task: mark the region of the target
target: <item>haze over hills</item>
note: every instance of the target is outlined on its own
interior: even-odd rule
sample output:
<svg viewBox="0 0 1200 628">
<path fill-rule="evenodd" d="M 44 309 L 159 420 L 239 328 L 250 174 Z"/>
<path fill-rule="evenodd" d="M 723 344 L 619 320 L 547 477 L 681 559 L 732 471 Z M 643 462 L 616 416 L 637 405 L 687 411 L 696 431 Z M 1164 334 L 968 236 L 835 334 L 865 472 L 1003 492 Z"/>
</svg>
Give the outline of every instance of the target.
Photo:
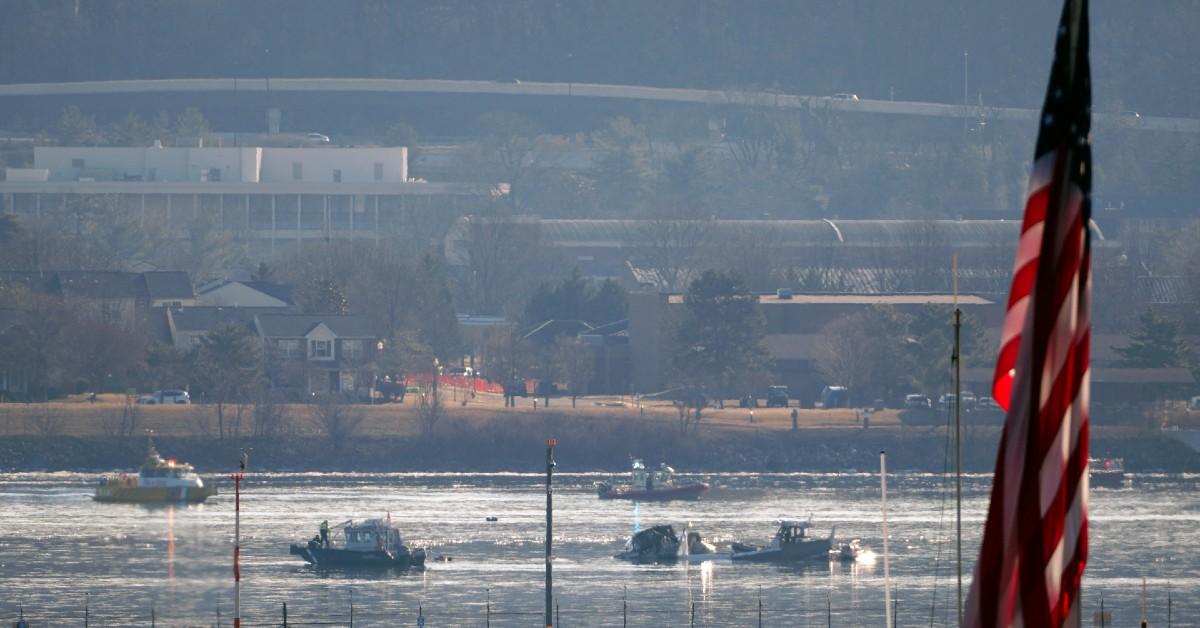
<svg viewBox="0 0 1200 628">
<path fill-rule="evenodd" d="M 748 11 L 743 3 L 724 0 L 610 1 L 460 0 L 445 2 L 362 0 L 335 3 L 307 0 L 136 2 L 81 0 L 32 1 L 6 0 L 0 22 L 0 83 L 146 78 L 299 76 L 437 78 L 595 82 L 731 89 L 757 86 L 804 94 L 855 93 L 865 98 L 962 102 L 965 84 L 968 101 L 1007 106 L 1037 106 L 1040 101 L 1057 5 L 1035 0 L 995 3 L 954 0 L 896 2 L 767 0 Z M 1177 0 L 1137 3 L 1102 0 L 1092 4 L 1093 56 L 1097 111 L 1194 116 L 1198 99 L 1195 33 L 1200 27 L 1200 12 L 1195 1 Z"/>
</svg>

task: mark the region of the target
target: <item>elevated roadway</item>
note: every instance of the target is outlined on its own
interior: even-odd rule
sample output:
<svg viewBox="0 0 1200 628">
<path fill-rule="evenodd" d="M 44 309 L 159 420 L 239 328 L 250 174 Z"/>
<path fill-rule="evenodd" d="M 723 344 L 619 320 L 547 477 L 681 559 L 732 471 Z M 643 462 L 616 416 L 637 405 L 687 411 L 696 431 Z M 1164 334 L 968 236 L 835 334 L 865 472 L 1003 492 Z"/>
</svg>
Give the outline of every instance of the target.
<svg viewBox="0 0 1200 628">
<path fill-rule="evenodd" d="M 0 98 L 120 95 L 167 93 L 313 93 L 326 92 L 349 93 L 415 93 L 505 95 L 531 97 L 589 98 L 700 104 L 711 106 L 746 106 L 788 109 L 818 108 L 855 113 L 989 120 L 1034 121 L 1038 110 L 1022 108 L 970 106 L 945 103 L 858 99 L 843 97 L 787 94 L 770 91 L 732 91 L 582 83 L 424 79 L 330 78 L 205 78 L 201 79 L 163 79 L 11 84 L 0 85 Z M 1200 119 L 1175 117 L 1143 116 L 1130 112 L 1125 114 L 1095 114 L 1095 123 L 1117 125 L 1136 130 L 1200 134 Z"/>
</svg>

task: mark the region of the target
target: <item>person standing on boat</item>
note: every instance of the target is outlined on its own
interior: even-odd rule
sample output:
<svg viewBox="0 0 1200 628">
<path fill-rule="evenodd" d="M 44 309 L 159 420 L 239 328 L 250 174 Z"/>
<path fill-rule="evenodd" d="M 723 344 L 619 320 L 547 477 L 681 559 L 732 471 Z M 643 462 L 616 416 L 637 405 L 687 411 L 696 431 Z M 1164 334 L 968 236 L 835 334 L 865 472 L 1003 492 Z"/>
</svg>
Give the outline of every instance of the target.
<svg viewBox="0 0 1200 628">
<path fill-rule="evenodd" d="M 320 531 L 321 543 L 323 547 L 328 548 L 329 546 L 329 526 L 327 520 L 323 520 L 320 525 Z"/>
</svg>

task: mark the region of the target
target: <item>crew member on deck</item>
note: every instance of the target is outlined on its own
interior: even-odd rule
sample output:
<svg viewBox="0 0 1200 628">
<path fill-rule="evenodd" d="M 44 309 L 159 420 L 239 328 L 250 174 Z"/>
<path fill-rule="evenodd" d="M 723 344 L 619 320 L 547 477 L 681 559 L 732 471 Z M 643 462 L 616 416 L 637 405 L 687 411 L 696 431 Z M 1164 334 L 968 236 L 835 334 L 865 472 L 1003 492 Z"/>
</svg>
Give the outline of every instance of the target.
<svg viewBox="0 0 1200 628">
<path fill-rule="evenodd" d="M 327 520 L 323 520 L 320 525 L 320 532 L 321 542 L 323 547 L 328 548 L 329 546 L 329 526 Z"/>
</svg>

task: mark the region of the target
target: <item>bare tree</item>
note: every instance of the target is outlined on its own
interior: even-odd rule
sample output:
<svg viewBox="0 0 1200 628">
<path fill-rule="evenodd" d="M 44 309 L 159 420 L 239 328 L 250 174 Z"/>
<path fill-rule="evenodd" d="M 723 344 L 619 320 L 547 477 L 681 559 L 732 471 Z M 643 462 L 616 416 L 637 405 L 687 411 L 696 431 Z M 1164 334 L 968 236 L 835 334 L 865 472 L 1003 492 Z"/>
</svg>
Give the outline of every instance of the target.
<svg viewBox="0 0 1200 628">
<path fill-rule="evenodd" d="M 705 251 L 715 237 L 715 222 L 706 220 L 655 219 L 651 220 L 626 223 L 627 241 L 632 242 L 637 260 L 655 275 L 662 291 L 682 291 L 703 268 L 698 268 L 706 260 Z"/>
<path fill-rule="evenodd" d="M 323 395 L 318 398 L 317 402 L 309 406 L 312 419 L 320 433 L 329 439 L 331 445 L 335 451 L 340 452 L 348 441 L 356 435 L 365 419 L 365 415 L 361 409 L 351 404 L 345 399 L 337 395 Z"/>
<path fill-rule="evenodd" d="M 847 319 L 838 319 L 826 326 L 815 345 L 813 359 L 818 370 L 829 384 L 847 386 L 852 395 L 857 393 L 865 378 L 869 374 L 871 363 L 874 359 L 871 340 L 861 333 L 856 323 Z"/>
<path fill-rule="evenodd" d="M 252 411 L 253 423 L 253 436 L 261 438 L 271 438 L 280 434 L 284 425 L 285 417 L 284 407 L 279 401 L 277 392 L 269 387 L 262 387 L 259 391 Z"/>
<path fill-rule="evenodd" d="M 422 387 L 416 409 L 416 414 L 423 438 L 428 438 L 432 437 L 437 424 L 443 416 L 444 412 L 443 402 L 438 387 L 438 375 L 435 371 L 430 385 Z"/>
<path fill-rule="evenodd" d="M 702 386 L 696 385 L 688 385 L 678 389 L 675 397 L 671 402 L 677 413 L 677 424 L 681 437 L 697 431 L 701 422 L 703 410 L 708 406 L 708 395 Z"/>
<path fill-rule="evenodd" d="M 108 412 L 102 419 L 102 425 L 106 434 L 113 437 L 126 438 L 133 436 L 138 430 L 141 420 L 141 411 L 136 402 L 136 396 L 126 394 L 121 409 Z"/>
<path fill-rule="evenodd" d="M 461 227 L 464 232 L 462 245 L 465 256 L 468 290 L 467 299 L 478 313 L 501 313 L 506 307 L 524 303 L 535 288 L 548 267 L 549 256 L 543 245 L 537 222 L 522 219 L 499 217 L 467 217 Z"/>
<path fill-rule="evenodd" d="M 43 403 L 37 405 L 27 417 L 27 421 L 28 427 L 38 435 L 44 437 L 55 437 L 61 435 L 64 423 L 64 420 L 62 416 L 49 408 L 47 404 Z"/>
<path fill-rule="evenodd" d="M 573 338 L 564 337 L 558 339 L 555 344 L 555 350 L 559 364 L 559 372 L 565 380 L 571 395 L 572 408 L 576 408 L 576 399 L 581 394 L 586 394 L 594 372 L 594 357 L 589 345 L 577 337 Z"/>
</svg>

